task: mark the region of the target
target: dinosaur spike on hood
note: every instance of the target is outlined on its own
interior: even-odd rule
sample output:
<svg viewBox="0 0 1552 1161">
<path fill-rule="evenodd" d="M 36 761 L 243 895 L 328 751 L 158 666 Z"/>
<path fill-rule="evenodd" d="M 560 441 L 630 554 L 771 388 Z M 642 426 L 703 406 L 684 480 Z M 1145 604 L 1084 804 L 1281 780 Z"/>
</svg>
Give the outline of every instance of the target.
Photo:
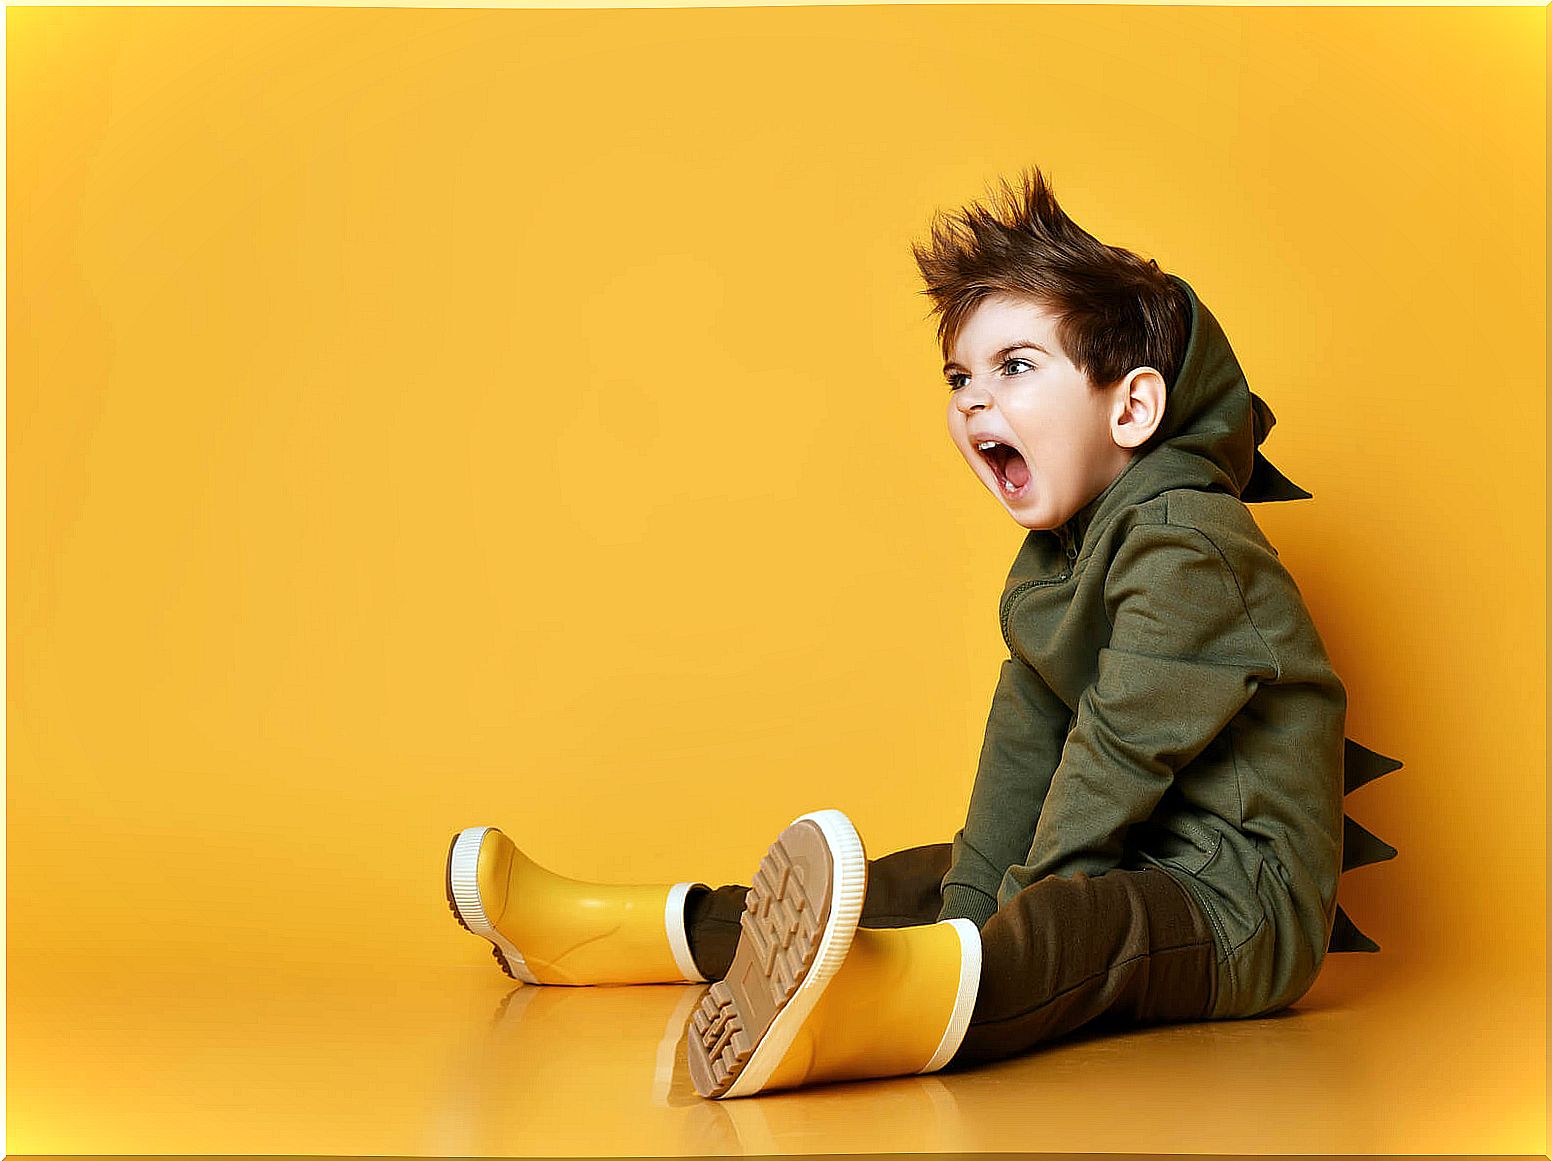
<svg viewBox="0 0 1552 1161">
<path fill-rule="evenodd" d="M 1182 364 L 1167 397 L 1164 417 L 1150 449 L 1132 459 L 1112 483 L 1073 517 L 1070 526 L 1080 545 L 1093 523 L 1123 506 L 1140 503 L 1168 489 L 1183 487 L 1230 492 L 1246 503 L 1310 498 L 1311 494 L 1285 477 L 1257 450 L 1277 420 L 1269 406 L 1252 392 L 1223 328 L 1185 280 L 1170 274 L 1190 299 L 1190 332 Z"/>
<path fill-rule="evenodd" d="M 1313 498 L 1311 493 L 1295 484 L 1267 460 L 1259 448 L 1276 422 L 1276 418 L 1268 404 L 1252 391 L 1250 397 L 1253 413 L 1255 453 L 1251 477 L 1240 494 L 1242 502 L 1249 503 Z"/>
<path fill-rule="evenodd" d="M 1255 454 L 1255 465 L 1249 482 L 1239 497 L 1247 504 L 1312 498 L 1312 494 L 1287 478 L 1258 451 Z"/>
</svg>

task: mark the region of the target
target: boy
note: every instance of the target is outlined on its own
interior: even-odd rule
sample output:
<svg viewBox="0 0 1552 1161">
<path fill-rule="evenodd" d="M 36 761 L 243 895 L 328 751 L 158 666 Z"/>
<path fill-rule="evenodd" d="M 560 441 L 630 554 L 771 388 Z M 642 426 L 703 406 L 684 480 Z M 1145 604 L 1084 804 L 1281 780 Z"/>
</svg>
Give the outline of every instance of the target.
<svg viewBox="0 0 1552 1161">
<path fill-rule="evenodd" d="M 1259 1015 L 1291 1005 L 1311 987 L 1328 950 L 1375 949 L 1335 905 L 1340 872 L 1396 853 L 1343 815 L 1344 793 L 1399 765 L 1344 738 L 1346 696 L 1297 588 L 1245 504 L 1305 497 L 1256 450 L 1276 420 L 1247 384 L 1223 331 L 1186 282 L 1129 252 L 1101 244 L 1066 218 L 1038 169 L 996 211 L 972 206 L 913 251 L 940 319 L 950 436 L 976 475 L 1028 534 L 1009 573 L 999 612 L 1006 647 L 965 822 L 951 843 L 917 847 L 870 862 L 849 819 L 834 809 L 803 815 L 776 838 L 749 886 L 605 886 L 562 879 L 532 863 L 493 827 L 458 834 L 448 858 L 448 897 L 461 923 L 492 941 L 504 968 L 529 982 L 584 983 L 714 980 L 688 1028 L 690 1074 L 703 1097 L 735 1097 L 826 1081 L 899 1075 L 1004 1058 L 1088 1024 L 1127 1025 Z"/>
</svg>

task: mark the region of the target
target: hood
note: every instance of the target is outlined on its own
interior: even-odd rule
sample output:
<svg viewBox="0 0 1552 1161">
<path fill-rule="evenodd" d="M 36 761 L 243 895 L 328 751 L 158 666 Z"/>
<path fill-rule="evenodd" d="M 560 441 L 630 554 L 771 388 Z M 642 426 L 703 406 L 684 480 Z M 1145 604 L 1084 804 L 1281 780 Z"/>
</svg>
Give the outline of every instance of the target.
<svg viewBox="0 0 1552 1161">
<path fill-rule="evenodd" d="M 1062 526 L 1081 550 L 1090 530 L 1106 522 L 1115 512 L 1177 487 L 1228 492 L 1249 503 L 1311 498 L 1311 493 L 1288 480 L 1258 450 L 1276 421 L 1270 407 L 1251 390 L 1222 327 L 1185 280 L 1171 273 L 1169 277 L 1185 290 L 1190 304 L 1190 331 L 1182 366 L 1167 393 L 1165 415 L 1149 449 L 1133 458 L 1111 484 Z"/>
</svg>

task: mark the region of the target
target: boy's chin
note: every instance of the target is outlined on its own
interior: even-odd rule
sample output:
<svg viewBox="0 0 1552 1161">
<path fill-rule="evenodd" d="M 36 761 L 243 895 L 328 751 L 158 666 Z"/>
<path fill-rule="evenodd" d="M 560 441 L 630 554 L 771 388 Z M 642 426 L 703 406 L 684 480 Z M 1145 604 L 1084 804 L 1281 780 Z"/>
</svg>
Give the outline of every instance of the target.
<svg viewBox="0 0 1552 1161">
<path fill-rule="evenodd" d="M 998 495 L 1003 506 L 1013 520 L 1021 526 L 1030 530 L 1047 530 L 1057 527 L 1062 521 L 1052 521 L 1044 506 L 1033 502 L 1027 496 L 1014 500 Z"/>
<path fill-rule="evenodd" d="M 1004 503 L 1005 509 L 1013 520 L 1022 527 L 1032 531 L 1050 530 L 1056 527 L 1060 522 L 1053 523 L 1045 513 L 1034 506 L 1026 507 L 1020 505 Z"/>
<path fill-rule="evenodd" d="M 1010 499 L 1005 494 L 994 489 L 992 491 L 1013 520 L 1022 527 L 1032 531 L 1049 531 L 1058 528 L 1067 518 L 1054 519 L 1045 504 L 1038 502 L 1032 493 L 1034 482 L 1032 479 L 1020 496 Z"/>
<path fill-rule="evenodd" d="M 1030 531 L 1050 531 L 1058 526 L 1038 518 L 1023 516 L 1017 513 L 1010 513 L 1017 524 Z"/>
<path fill-rule="evenodd" d="M 1025 509 L 1015 504 L 1003 504 L 1015 524 L 1032 532 L 1053 532 L 1067 520 L 1056 520 L 1047 512 L 1033 507 Z"/>
</svg>

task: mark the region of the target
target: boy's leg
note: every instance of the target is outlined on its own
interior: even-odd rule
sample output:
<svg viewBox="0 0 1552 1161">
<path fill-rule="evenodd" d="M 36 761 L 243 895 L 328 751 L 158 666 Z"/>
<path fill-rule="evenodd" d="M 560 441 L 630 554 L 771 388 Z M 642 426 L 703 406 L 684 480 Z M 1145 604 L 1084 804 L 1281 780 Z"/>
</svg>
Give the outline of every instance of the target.
<svg viewBox="0 0 1552 1161">
<path fill-rule="evenodd" d="M 952 844 L 945 842 L 914 847 L 891 853 L 869 862 L 867 893 L 859 926 L 873 928 L 895 928 L 936 922 L 942 903 L 942 882 L 949 869 L 952 856 Z"/>
<path fill-rule="evenodd" d="M 936 843 L 905 849 L 868 861 L 867 891 L 859 926 L 871 928 L 894 928 L 935 922 L 942 902 L 941 883 L 949 868 L 952 848 L 951 843 Z M 749 887 L 733 884 L 711 889 L 699 885 L 691 888 L 685 909 L 686 935 L 699 973 L 712 980 L 725 978 L 741 933 L 740 923 Z"/>
<path fill-rule="evenodd" d="M 1102 876 L 1049 877 L 1023 890 L 982 927 L 982 972 L 972 1023 L 950 1067 L 1008 1057 L 1088 1024 L 1134 1025 L 1203 1019 L 1213 1011 L 1217 953 L 1208 924 L 1197 905 L 1166 872 L 1148 867 L 1140 870 L 1115 869 Z M 859 927 L 887 928 L 934 923 L 941 907 L 941 880 L 948 870 L 951 843 L 914 847 L 869 861 L 867 894 Z M 710 979 L 723 979 L 736 949 L 747 887 L 693 888 L 686 910 L 688 939 L 698 967 Z"/>
<path fill-rule="evenodd" d="M 860 925 L 870 868 L 855 837 L 846 845 L 827 835 L 828 857 L 814 855 L 813 817 L 839 815 L 836 833 L 853 831 L 837 810 L 802 818 L 782 833 L 762 863 L 742 914 L 745 928 L 722 980 L 712 984 L 690 1024 L 691 1073 L 700 1096 L 738 1097 L 809 1084 L 930 1072 L 1012 1056 L 1085 1025 L 1145 1024 L 1209 1019 L 1215 1004 L 1217 950 L 1207 920 L 1182 886 L 1162 869 L 1113 870 L 1102 876 L 1047 877 L 1016 895 L 980 928 L 966 918 L 891 925 L 899 908 L 875 902 L 876 915 L 895 930 L 868 930 Z M 891 862 L 888 871 L 919 866 L 923 851 Z M 780 855 L 787 846 L 802 850 L 804 858 Z"/>
<path fill-rule="evenodd" d="M 1099 876 L 1048 877 L 1025 888 L 982 926 L 982 972 L 971 1024 L 948 1068 L 1006 1058 L 1085 1025 L 1134 1025 L 1199 1020 L 1209 1017 L 1215 1003 L 1216 951 L 1211 931 L 1197 904 L 1167 872 L 1152 868 L 1116 869 Z"/>
</svg>

